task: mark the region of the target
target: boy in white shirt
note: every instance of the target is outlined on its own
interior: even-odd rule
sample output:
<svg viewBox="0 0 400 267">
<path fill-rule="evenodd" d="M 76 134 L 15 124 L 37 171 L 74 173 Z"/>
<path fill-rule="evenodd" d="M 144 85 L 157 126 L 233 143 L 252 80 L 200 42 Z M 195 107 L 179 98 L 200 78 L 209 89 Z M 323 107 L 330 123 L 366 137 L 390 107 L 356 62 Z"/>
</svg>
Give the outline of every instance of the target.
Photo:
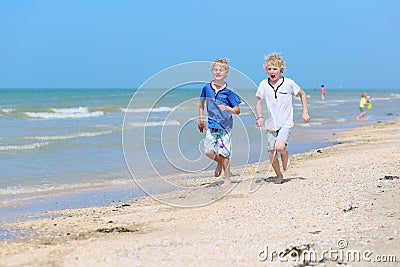
<svg viewBox="0 0 400 267">
<path fill-rule="evenodd" d="M 257 100 L 255 108 L 257 117 L 256 123 L 257 127 L 261 127 L 264 121 L 262 114 L 262 99 L 266 101 L 269 118 L 265 121 L 265 125 L 267 133 L 267 142 L 270 161 L 277 176 L 275 183 L 280 184 L 283 182 L 283 175 L 280 168 L 277 152 L 281 154 L 283 170 L 287 170 L 289 157 L 286 147 L 290 131 L 294 124 L 293 119 L 292 95 L 299 95 L 301 100 L 303 109 L 302 118 L 303 122 L 309 122 L 310 118 L 308 112 L 307 101 L 305 92 L 291 79 L 283 77 L 282 74 L 285 70 L 285 64 L 283 58 L 275 52 L 265 57 L 264 69 L 268 74 L 269 78 L 261 81 L 256 94 Z"/>
</svg>

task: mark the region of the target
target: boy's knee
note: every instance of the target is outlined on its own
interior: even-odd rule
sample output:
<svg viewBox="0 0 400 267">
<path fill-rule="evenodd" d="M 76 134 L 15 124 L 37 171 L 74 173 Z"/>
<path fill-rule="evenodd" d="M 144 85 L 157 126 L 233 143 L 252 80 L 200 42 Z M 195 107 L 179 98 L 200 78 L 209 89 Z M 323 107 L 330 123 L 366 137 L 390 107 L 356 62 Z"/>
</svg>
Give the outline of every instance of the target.
<svg viewBox="0 0 400 267">
<path fill-rule="evenodd" d="M 282 153 L 283 151 L 283 154 L 286 150 L 286 143 L 284 141 L 278 140 L 280 141 L 276 141 L 275 147 L 277 152 Z"/>
<path fill-rule="evenodd" d="M 216 155 L 216 153 L 212 150 L 210 150 L 205 153 L 206 155 L 207 156 L 212 159 L 214 159 Z"/>
<path fill-rule="evenodd" d="M 269 150 L 268 152 L 270 157 L 271 157 L 275 156 L 276 150 Z"/>
</svg>

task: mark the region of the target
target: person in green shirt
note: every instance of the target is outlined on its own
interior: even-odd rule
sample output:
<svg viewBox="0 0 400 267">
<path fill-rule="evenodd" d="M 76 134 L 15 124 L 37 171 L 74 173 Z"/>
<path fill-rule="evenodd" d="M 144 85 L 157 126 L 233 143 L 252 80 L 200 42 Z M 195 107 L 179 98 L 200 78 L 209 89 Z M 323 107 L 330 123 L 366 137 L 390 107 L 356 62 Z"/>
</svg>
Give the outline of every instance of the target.
<svg viewBox="0 0 400 267">
<path fill-rule="evenodd" d="M 361 98 L 360 102 L 359 107 L 361 113 L 357 116 L 357 120 L 361 120 L 362 119 L 366 116 L 366 112 L 365 107 L 367 103 L 367 99 L 368 95 L 366 92 L 364 92 L 361 94 Z"/>
</svg>

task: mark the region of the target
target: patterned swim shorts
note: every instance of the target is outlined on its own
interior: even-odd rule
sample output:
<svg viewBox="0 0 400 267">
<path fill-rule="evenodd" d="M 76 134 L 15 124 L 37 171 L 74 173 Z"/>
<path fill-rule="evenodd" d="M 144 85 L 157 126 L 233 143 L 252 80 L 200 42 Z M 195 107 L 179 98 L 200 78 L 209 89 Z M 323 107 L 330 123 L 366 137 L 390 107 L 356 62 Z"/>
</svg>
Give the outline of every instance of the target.
<svg viewBox="0 0 400 267">
<path fill-rule="evenodd" d="M 231 131 L 227 131 L 222 129 L 214 129 L 210 128 L 212 129 L 207 129 L 206 133 L 206 137 L 204 141 L 204 145 L 205 151 L 206 152 L 211 150 L 218 154 L 223 156 L 227 158 L 229 158 L 231 154 Z"/>
</svg>

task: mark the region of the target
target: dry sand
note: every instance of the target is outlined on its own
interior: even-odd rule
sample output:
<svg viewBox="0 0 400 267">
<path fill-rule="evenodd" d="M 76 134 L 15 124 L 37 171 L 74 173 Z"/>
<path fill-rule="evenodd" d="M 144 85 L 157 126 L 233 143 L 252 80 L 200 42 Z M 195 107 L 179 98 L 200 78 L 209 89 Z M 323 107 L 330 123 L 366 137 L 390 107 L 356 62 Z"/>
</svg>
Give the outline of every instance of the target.
<svg viewBox="0 0 400 267">
<path fill-rule="evenodd" d="M 237 186 L 220 200 L 221 190 L 217 187 L 204 187 L 189 191 L 164 195 L 164 200 L 185 204 L 195 200 L 211 198 L 218 201 L 196 208 L 179 208 L 160 203 L 149 197 L 119 205 L 70 210 L 48 213 L 49 217 L 3 226 L 32 234 L 1 242 L 0 266 L 302 266 L 300 262 L 294 262 L 295 256 L 307 250 L 314 251 L 318 259 L 312 259 L 309 265 L 332 266 L 343 264 L 350 266 L 397 266 L 400 261 L 400 181 L 399 176 L 400 120 L 390 122 L 383 122 L 331 136 L 340 143 L 334 146 L 291 157 L 290 169 L 285 173 L 285 182 L 280 185 L 273 184 L 272 178 L 264 179 L 270 164 L 264 163 L 259 166 L 249 166 L 245 169 L 236 169 L 232 171 Z M 285 256 L 270 258 L 273 251 L 279 252 L 292 249 L 292 257 Z M 207 181 L 184 181 L 188 184 L 198 185 Z M 352 255 L 336 260 L 340 253 Z M 252 194 L 248 189 L 258 187 Z M 387 263 L 373 261 L 379 258 Z M 323 249 L 327 251 L 321 261 Z M 358 252 L 361 258 L 354 260 Z"/>
</svg>

